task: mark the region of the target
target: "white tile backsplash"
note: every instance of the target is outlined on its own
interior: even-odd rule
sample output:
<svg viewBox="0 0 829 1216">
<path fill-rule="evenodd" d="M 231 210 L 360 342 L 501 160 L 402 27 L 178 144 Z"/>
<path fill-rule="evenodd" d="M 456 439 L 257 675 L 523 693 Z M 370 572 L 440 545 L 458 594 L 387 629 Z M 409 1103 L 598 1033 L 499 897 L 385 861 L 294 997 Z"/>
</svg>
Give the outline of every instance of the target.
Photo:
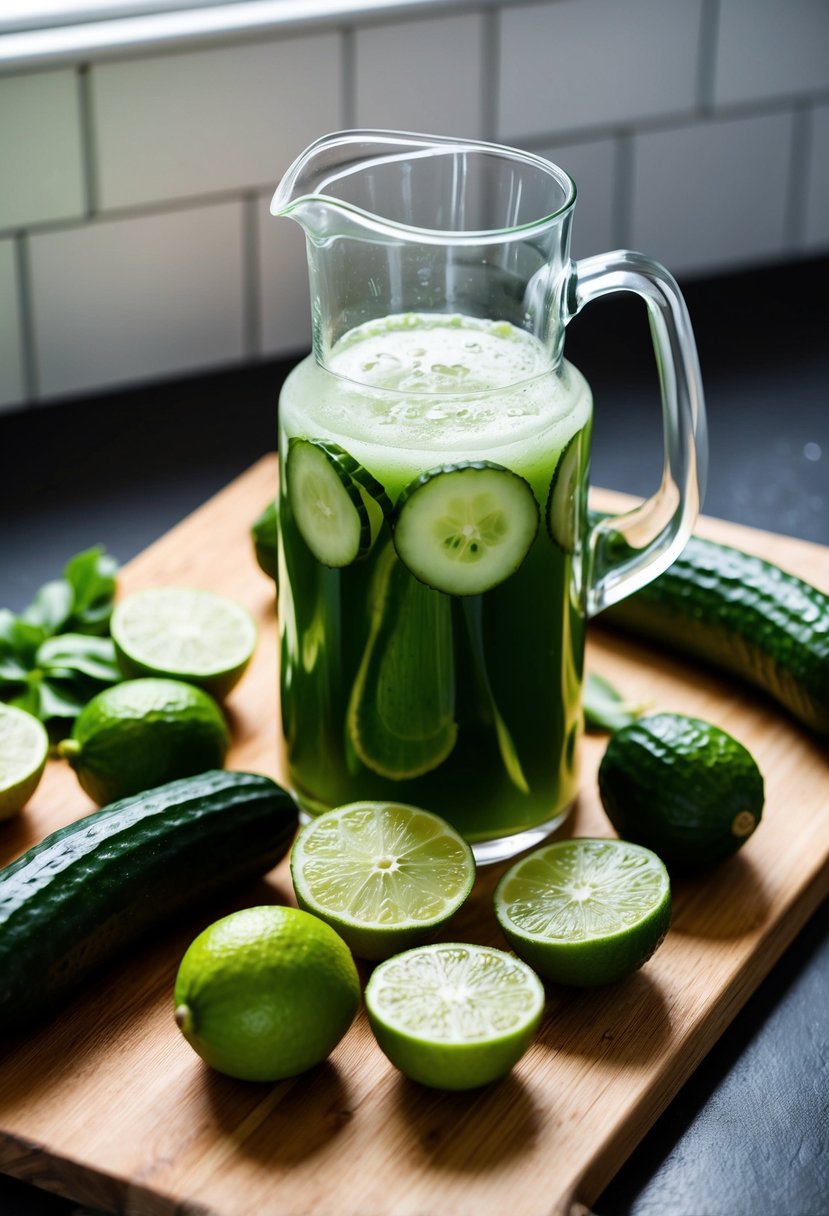
<svg viewBox="0 0 829 1216">
<path fill-rule="evenodd" d="M 83 215 L 85 207 L 77 73 L 67 69 L 0 79 L 0 229 L 37 225 L 44 222 L 77 218 Z"/>
<path fill-rule="evenodd" d="M 720 0 L 714 95 L 715 104 L 753 101 L 798 94 L 805 90 L 829 90 L 829 3 L 825 0 Z"/>
<path fill-rule="evenodd" d="M 480 7 L 443 0 L 396 15 L 355 15 L 344 1 L 339 23 L 130 55 L 0 77 L 0 406 L 160 377 L 264 355 L 291 358 L 310 349 L 310 314 L 303 234 L 297 225 L 268 215 L 269 195 L 290 161 L 317 137 L 348 124 L 487 138 L 528 146 L 564 166 L 578 183 L 572 252 L 577 259 L 624 245 L 641 248 L 681 275 L 713 274 L 776 260 L 829 253 L 829 0 L 481 0 Z"/>
<path fill-rule="evenodd" d="M 806 186 L 803 243 L 803 249 L 816 251 L 829 251 L 829 104 L 816 107 L 812 116 L 811 139 L 812 158 Z"/>
<path fill-rule="evenodd" d="M 103 220 L 87 226 L 32 237 L 31 254 L 37 382 L 42 397 L 173 374 L 200 367 L 221 365 L 241 358 L 243 351 L 243 204 L 233 202 L 128 219 Z"/>
<path fill-rule="evenodd" d="M 539 150 L 540 154 L 564 169 L 576 182 L 577 192 L 572 232 L 571 253 L 577 258 L 607 251 L 618 246 L 620 240 L 616 220 L 616 178 L 618 155 L 617 141 L 613 139 L 601 139 L 569 145 L 546 147 Z"/>
<path fill-rule="evenodd" d="M 476 138 L 482 135 L 483 16 L 477 13 L 431 19 L 394 23 L 357 30 L 355 34 L 355 117 L 357 127 L 374 127 Z"/>
<path fill-rule="evenodd" d="M 497 115 L 498 136 L 506 139 L 543 135 L 597 125 L 615 125 L 656 115 L 689 113 L 696 101 L 701 0 L 559 0 L 545 5 L 508 5 L 501 9 Z"/>
<path fill-rule="evenodd" d="M 758 260 L 772 260 L 783 255 L 793 119 L 791 114 L 772 114 L 711 121 L 636 135 L 633 146 L 633 196 L 631 245 L 665 264 L 672 272 L 699 272 L 711 268 L 734 268 Z"/>
<path fill-rule="evenodd" d="M 257 246 L 260 299 L 259 306 L 261 351 L 269 355 L 282 355 L 309 352 L 311 344 L 311 321 L 305 237 L 298 224 L 284 217 L 275 217 L 269 214 L 270 193 L 260 200 L 257 217 Z"/>
<path fill-rule="evenodd" d="M 14 241 L 10 239 L 0 240 L 0 408 L 17 404 L 24 399 L 24 388 L 22 358 L 21 324 Z"/>
<path fill-rule="evenodd" d="M 341 125 L 341 60 L 339 35 L 333 33 L 96 66 L 91 71 L 100 204 L 105 209 L 276 183 L 295 156 L 314 138 Z"/>
</svg>

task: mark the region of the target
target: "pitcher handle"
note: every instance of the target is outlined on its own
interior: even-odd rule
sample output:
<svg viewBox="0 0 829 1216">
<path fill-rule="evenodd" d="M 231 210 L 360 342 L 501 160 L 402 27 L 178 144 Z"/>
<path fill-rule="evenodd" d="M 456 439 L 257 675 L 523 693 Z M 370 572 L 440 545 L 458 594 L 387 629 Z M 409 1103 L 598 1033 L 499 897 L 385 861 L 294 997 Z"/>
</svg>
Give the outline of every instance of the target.
<svg viewBox="0 0 829 1216">
<path fill-rule="evenodd" d="M 661 264 L 639 253 L 621 250 L 585 258 L 573 263 L 565 308 L 565 324 L 591 300 L 616 291 L 630 291 L 642 297 L 646 304 L 659 377 L 662 404 L 665 461 L 661 485 L 655 495 L 627 513 L 598 520 L 589 527 L 585 551 L 585 608 L 588 618 L 642 587 L 663 572 L 681 552 L 697 519 L 704 492 L 707 469 L 707 436 L 703 395 L 697 351 L 687 307 L 677 282 Z M 618 543 L 612 547 L 610 540 L 621 535 L 635 553 L 620 560 Z"/>
</svg>

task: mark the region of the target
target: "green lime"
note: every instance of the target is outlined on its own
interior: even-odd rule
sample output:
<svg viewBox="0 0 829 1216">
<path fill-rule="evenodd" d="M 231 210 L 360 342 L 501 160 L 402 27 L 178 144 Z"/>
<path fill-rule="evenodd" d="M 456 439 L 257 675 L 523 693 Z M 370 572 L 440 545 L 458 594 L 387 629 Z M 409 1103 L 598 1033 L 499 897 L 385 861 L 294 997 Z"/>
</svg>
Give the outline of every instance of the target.
<svg viewBox="0 0 829 1216">
<path fill-rule="evenodd" d="M 545 978 L 566 985 L 591 986 L 612 983 L 641 967 L 660 945 L 668 929 L 671 913 L 670 879 L 662 861 L 646 848 L 622 840 L 574 838 L 547 845 L 523 857 L 504 874 L 494 893 L 495 912 L 504 935 L 513 949 Z"/>
<path fill-rule="evenodd" d="M 739 849 L 758 826 L 764 805 L 764 780 L 752 756 L 735 738 L 708 722 L 678 714 L 664 713 L 647 716 L 617 732 L 609 742 L 599 769 L 599 789 L 605 812 L 620 835 L 654 850 L 670 866 L 679 869 L 703 868 L 716 864 Z"/>
<path fill-rule="evenodd" d="M 41 722 L 28 712 L 0 703 L 0 820 L 9 818 L 20 810 L 35 792 L 44 770 L 49 750 L 49 741 L 47 733 Z"/>
<path fill-rule="evenodd" d="M 372 960 L 383 959 L 430 938 L 466 900 L 474 882 L 475 864 L 471 848 L 451 826 L 431 812 L 396 803 L 366 801 L 353 803 L 323 814 L 300 830 L 291 853 L 291 873 L 298 904 L 333 926 L 358 956 Z"/>
<path fill-rule="evenodd" d="M 542 983 L 528 965 L 500 950 L 465 942 L 422 946 L 391 958 L 375 969 L 365 991 L 366 1010 L 376 1039 L 389 1060 L 408 1077 L 430 1087 L 458 1090 L 479 1087 L 506 1075 L 531 1044 L 543 1012 L 545 997 Z"/>
<path fill-rule="evenodd" d="M 191 776 L 223 765 L 229 743 L 229 730 L 218 704 L 206 691 L 181 681 L 149 678 L 122 682 L 107 689 L 91 699 L 76 718 L 71 737 L 59 743 L 58 752 L 69 760 L 83 789 L 101 806 L 176 779 Z"/>
<path fill-rule="evenodd" d="M 282 906 L 261 906 L 240 910 L 212 924 L 195 939 L 182 958 L 175 984 L 175 1018 L 187 1041 L 206 1063 L 219 1071 L 241 1079 L 274 1081 L 301 1073 L 325 1059 L 348 1030 L 361 1001 L 357 970 L 347 946 L 330 927 L 304 911 Z"/>
<path fill-rule="evenodd" d="M 208 591 L 177 587 L 150 588 L 132 595 L 115 606 L 110 625 L 118 662 L 126 677 L 160 676 L 183 680 L 201 687 L 220 699 L 232 689 L 242 676 L 253 654 L 258 636 L 255 623 L 248 610 L 231 599 Z"/>
<path fill-rule="evenodd" d="M 262 571 L 277 583 L 278 581 L 278 527 L 276 502 L 271 500 L 251 524 L 250 531 L 256 561 Z"/>
</svg>

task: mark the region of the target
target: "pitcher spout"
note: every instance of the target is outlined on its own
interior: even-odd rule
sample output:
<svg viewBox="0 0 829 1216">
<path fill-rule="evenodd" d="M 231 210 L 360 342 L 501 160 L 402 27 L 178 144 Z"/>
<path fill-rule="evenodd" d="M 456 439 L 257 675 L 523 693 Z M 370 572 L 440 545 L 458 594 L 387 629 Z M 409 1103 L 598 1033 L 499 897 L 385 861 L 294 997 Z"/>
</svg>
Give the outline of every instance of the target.
<svg viewBox="0 0 829 1216">
<path fill-rule="evenodd" d="M 402 132 L 357 129 L 337 132 L 314 141 L 290 166 L 272 196 L 271 214 L 295 219 L 306 233 L 316 357 L 324 363 L 333 344 L 351 328 L 384 316 L 407 313 L 458 314 L 508 321 L 538 336 L 555 364 L 563 343 L 556 300 L 569 271 L 569 233 L 576 188 L 567 173 L 532 153 L 477 141 Z"/>
<path fill-rule="evenodd" d="M 350 229 L 359 230 L 366 236 L 383 237 L 388 227 L 408 226 L 406 218 L 388 195 L 388 186 L 399 181 L 401 163 L 433 155 L 435 141 L 431 138 L 367 130 L 346 130 L 321 137 L 298 156 L 277 186 L 270 205 L 271 215 L 295 219 L 311 237 L 321 238 L 335 231 L 342 235 Z M 378 173 L 386 182 L 376 180 Z"/>
</svg>

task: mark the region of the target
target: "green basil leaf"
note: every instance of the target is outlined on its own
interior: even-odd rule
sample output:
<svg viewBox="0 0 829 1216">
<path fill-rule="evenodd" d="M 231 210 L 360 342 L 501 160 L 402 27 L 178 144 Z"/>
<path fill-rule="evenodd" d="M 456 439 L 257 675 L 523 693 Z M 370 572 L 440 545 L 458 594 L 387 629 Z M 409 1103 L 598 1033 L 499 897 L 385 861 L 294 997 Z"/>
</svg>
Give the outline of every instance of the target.
<svg viewBox="0 0 829 1216">
<path fill-rule="evenodd" d="M 67 674 L 79 673 L 106 685 L 119 682 L 122 677 L 116 661 L 114 644 L 111 639 L 67 633 L 46 640 L 37 651 L 36 662 L 51 678 L 66 678 Z"/>
<path fill-rule="evenodd" d="M 9 700 L 9 705 L 22 709 L 43 720 L 43 716 L 41 712 L 41 689 L 40 680 L 25 687 L 24 691 Z"/>
<path fill-rule="evenodd" d="M 32 624 L 19 617 L 15 618 L 8 635 L 11 642 L 13 655 L 25 668 L 30 669 L 35 667 L 35 658 L 38 647 L 45 640 L 47 633 L 44 626 Z"/>
<path fill-rule="evenodd" d="M 46 678 L 40 683 L 40 717 L 45 721 L 55 718 L 75 718 L 91 697 L 86 695 L 73 684 L 56 683 Z"/>
<path fill-rule="evenodd" d="M 15 650 L 14 629 L 17 619 L 15 615 L 8 609 L 0 609 L 0 654 L 7 656 L 13 655 Z"/>
<path fill-rule="evenodd" d="M 64 575 L 73 590 L 73 602 L 71 615 L 65 621 L 66 632 L 101 632 L 108 621 L 116 586 L 117 562 L 99 545 L 75 555 L 65 566 Z"/>
<path fill-rule="evenodd" d="M 593 673 L 588 673 L 585 680 L 582 698 L 586 730 L 595 733 L 612 733 L 634 722 L 647 708 L 646 704 L 633 704 L 626 702 L 616 689 L 605 678 Z"/>
<path fill-rule="evenodd" d="M 28 671 L 28 669 L 11 656 L 4 657 L 0 651 L 0 685 L 5 683 L 10 684 L 15 684 L 25 682 Z"/>
<path fill-rule="evenodd" d="M 73 589 L 65 579 L 49 581 L 39 589 L 31 603 L 25 608 L 20 618 L 27 623 L 45 629 L 48 636 L 58 633 L 71 613 L 74 598 Z"/>
</svg>

